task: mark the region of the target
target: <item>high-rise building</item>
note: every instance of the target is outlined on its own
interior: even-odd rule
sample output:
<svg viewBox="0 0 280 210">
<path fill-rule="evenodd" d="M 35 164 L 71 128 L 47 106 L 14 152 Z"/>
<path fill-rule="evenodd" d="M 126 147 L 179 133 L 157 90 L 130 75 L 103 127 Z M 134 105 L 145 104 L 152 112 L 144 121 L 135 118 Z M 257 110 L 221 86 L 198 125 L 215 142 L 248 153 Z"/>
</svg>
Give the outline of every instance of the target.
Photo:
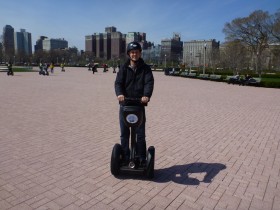
<svg viewBox="0 0 280 210">
<path fill-rule="evenodd" d="M 94 55 L 95 57 L 96 53 L 96 34 L 92 35 L 89 35 L 85 36 L 85 52 L 92 52 Z"/>
<path fill-rule="evenodd" d="M 86 52 L 90 52 L 97 58 L 101 58 L 109 60 L 110 59 L 118 59 L 125 58 L 126 56 L 126 45 L 130 42 L 136 41 L 137 42 L 141 45 L 143 50 L 149 48 L 147 47 L 151 47 L 151 43 L 146 42 L 146 33 L 136 32 L 130 32 L 127 34 L 122 34 L 121 32 L 117 31 L 117 28 L 113 26 L 110 27 L 106 27 L 105 29 L 105 33 L 94 33 L 93 35 L 89 35 L 85 36 L 85 50 Z"/>
<path fill-rule="evenodd" d="M 173 36 L 173 38 L 169 39 L 163 39 L 161 42 L 161 57 L 166 59 L 168 61 L 175 61 L 180 62 L 181 57 L 183 49 L 183 43 L 179 34 L 178 33 L 174 33 Z"/>
<path fill-rule="evenodd" d="M 104 58 L 104 44 L 103 33 L 98 33 L 100 34 L 95 34 L 96 36 L 96 57 L 99 58 Z"/>
<path fill-rule="evenodd" d="M 144 50 L 148 48 L 148 44 L 146 40 L 146 33 L 138 32 L 128 32 L 126 36 L 126 45 L 131 42 L 135 42 L 134 41 L 139 43 Z"/>
<path fill-rule="evenodd" d="M 106 27 L 105 29 L 105 33 L 94 33 L 93 35 L 89 35 L 85 36 L 85 51 L 87 52 L 91 52 L 95 58 L 97 58 L 108 59 L 106 60 L 119 58 L 124 55 L 125 55 L 125 35 L 120 32 L 117 31 L 116 27 L 112 26 L 113 27 Z"/>
<path fill-rule="evenodd" d="M 105 28 L 105 32 L 108 33 L 116 32 L 117 28 L 116 30 L 116 27 L 112 26 L 111 27 L 107 27 Z"/>
<path fill-rule="evenodd" d="M 68 48 L 68 42 L 66 40 L 62 39 L 45 39 L 42 41 L 43 45 L 43 50 L 49 51 L 52 50 L 59 49 L 63 49 Z"/>
<path fill-rule="evenodd" d="M 119 59 L 119 58 L 124 56 L 125 54 L 125 39 L 126 35 L 125 35 L 120 32 L 115 32 L 111 33 L 111 58 L 114 59 Z"/>
<path fill-rule="evenodd" d="M 3 30 L 3 34 L 2 38 L 3 40 L 2 42 L 3 46 L 3 50 L 6 56 L 10 57 L 10 59 L 13 55 L 14 57 L 14 28 L 12 26 L 8 25 L 4 26 Z"/>
<path fill-rule="evenodd" d="M 43 40 L 47 39 L 49 37 L 44 36 L 40 36 L 38 40 L 36 41 L 36 45 L 34 45 L 34 49 L 36 53 L 37 52 L 41 50 L 43 50 Z"/>
<path fill-rule="evenodd" d="M 210 62 L 216 57 L 214 56 L 218 54 L 220 42 L 218 42 L 214 39 L 209 39 L 211 40 L 193 40 L 184 42 L 183 53 L 183 62 L 188 65 L 191 66 L 200 66 L 204 64 L 204 58 L 207 66 Z"/>
<path fill-rule="evenodd" d="M 104 46 L 103 48 L 104 52 L 104 56 L 103 58 L 108 60 L 111 59 L 111 33 L 104 33 L 103 36 L 103 42 Z"/>
<path fill-rule="evenodd" d="M 32 53 L 32 46 L 31 33 L 25 31 L 27 30 L 24 29 L 20 29 L 20 32 L 15 32 L 14 35 L 14 40 L 15 52 L 16 54 L 20 54 L 31 55 Z"/>
</svg>

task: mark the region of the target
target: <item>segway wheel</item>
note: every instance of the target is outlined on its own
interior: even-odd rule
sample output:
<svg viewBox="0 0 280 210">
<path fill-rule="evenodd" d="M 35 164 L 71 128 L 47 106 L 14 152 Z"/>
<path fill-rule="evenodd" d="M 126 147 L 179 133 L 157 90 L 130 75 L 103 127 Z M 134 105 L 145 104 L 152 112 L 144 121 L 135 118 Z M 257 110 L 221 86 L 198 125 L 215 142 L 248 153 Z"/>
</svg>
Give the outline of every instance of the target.
<svg viewBox="0 0 280 210">
<path fill-rule="evenodd" d="M 121 146 L 120 144 L 115 144 L 112 151 L 111 160 L 111 173 L 115 176 L 119 175 L 120 171 L 121 159 L 121 155 L 122 151 Z"/>
<path fill-rule="evenodd" d="M 151 145 L 148 149 L 147 154 L 147 165 L 146 174 L 149 179 L 152 179 L 154 176 L 155 155 L 155 148 L 152 146 Z"/>
</svg>

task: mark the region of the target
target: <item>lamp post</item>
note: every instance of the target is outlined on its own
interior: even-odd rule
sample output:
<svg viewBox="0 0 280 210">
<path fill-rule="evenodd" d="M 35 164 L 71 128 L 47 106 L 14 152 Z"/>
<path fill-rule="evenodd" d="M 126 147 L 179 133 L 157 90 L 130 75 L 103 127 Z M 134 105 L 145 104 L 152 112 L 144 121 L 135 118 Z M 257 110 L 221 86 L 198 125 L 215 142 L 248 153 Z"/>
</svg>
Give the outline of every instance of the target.
<svg viewBox="0 0 280 210">
<path fill-rule="evenodd" d="M 203 76 L 205 74 L 205 70 L 206 60 L 206 49 L 207 45 L 205 42 L 204 47 L 204 61 L 203 72 Z"/>
<path fill-rule="evenodd" d="M 191 74 L 192 62 L 192 51 L 190 51 L 190 72 Z"/>
<path fill-rule="evenodd" d="M 165 55 L 165 69 L 166 67 L 166 53 Z"/>
<path fill-rule="evenodd" d="M 257 51 L 256 56 L 256 72 L 259 76 L 260 78 L 261 76 L 261 74 L 259 68 L 259 55 L 260 57 L 259 51 Z"/>
</svg>

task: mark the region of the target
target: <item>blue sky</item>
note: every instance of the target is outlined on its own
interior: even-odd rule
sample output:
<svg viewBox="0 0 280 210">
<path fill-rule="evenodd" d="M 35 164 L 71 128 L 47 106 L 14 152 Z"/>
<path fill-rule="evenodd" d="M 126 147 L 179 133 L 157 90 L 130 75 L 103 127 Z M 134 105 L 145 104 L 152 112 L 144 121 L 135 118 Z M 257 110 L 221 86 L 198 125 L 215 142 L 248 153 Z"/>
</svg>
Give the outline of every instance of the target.
<svg viewBox="0 0 280 210">
<path fill-rule="evenodd" d="M 0 9 L 0 34 L 5 25 L 11 25 L 17 31 L 24 29 L 32 34 L 32 45 L 34 45 L 39 36 L 43 35 L 52 38 L 63 38 L 67 40 L 69 47 L 75 46 L 80 50 L 84 50 L 85 46 L 85 35 L 88 35 L 105 31 L 105 27 L 114 26 L 122 33 L 133 32 L 146 32 L 147 40 L 159 44 L 163 38 L 172 38 L 173 32 L 180 33 L 182 41 L 187 41 L 197 39 L 215 39 L 222 42 L 224 41 L 224 35 L 222 31 L 226 22 L 230 22 L 237 17 L 245 17 L 256 10 L 260 10 L 267 11 L 271 14 L 275 13 L 280 7 L 280 0 L 140 0 L 136 1 L 132 0 L 8 0 L 1 0 Z"/>
</svg>

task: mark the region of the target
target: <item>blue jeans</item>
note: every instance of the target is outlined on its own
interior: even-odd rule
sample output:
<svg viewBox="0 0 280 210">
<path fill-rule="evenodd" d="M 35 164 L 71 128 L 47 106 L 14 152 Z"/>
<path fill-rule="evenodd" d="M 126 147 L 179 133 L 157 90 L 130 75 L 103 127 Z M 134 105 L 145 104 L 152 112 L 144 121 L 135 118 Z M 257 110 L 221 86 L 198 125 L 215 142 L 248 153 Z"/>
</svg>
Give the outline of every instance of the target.
<svg viewBox="0 0 280 210">
<path fill-rule="evenodd" d="M 138 127 L 136 129 L 136 156 L 139 156 L 142 160 L 146 159 L 146 149 L 145 130 L 145 126 L 146 118 L 145 113 L 145 109 L 143 106 L 143 120 L 142 124 Z M 120 106 L 119 115 L 120 127 L 121 135 L 120 137 L 121 141 L 121 145 L 125 156 L 128 160 L 130 156 L 129 144 L 130 142 L 130 128 L 126 126 L 123 117 L 123 107 L 122 105 Z"/>
</svg>

